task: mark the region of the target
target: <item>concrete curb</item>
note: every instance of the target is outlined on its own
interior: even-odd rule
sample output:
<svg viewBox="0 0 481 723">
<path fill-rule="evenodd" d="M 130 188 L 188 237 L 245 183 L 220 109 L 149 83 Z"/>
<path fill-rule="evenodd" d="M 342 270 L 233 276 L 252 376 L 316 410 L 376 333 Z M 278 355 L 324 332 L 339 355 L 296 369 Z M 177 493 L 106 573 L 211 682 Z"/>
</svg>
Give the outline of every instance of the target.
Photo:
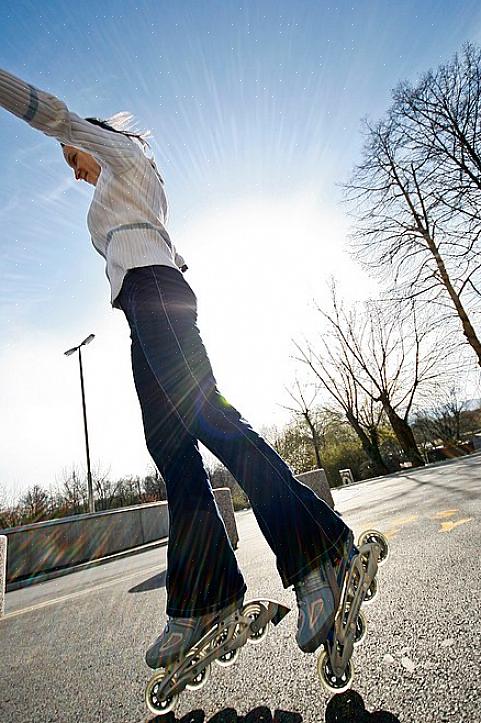
<svg viewBox="0 0 481 723">
<path fill-rule="evenodd" d="M 6 591 L 9 592 L 27 587 L 36 584 L 84 570 L 119 559 L 144 552 L 167 545 L 168 541 L 167 537 L 135 548 L 121 551 L 105 557 L 89 561 L 73 566 L 64 568 L 46 573 L 42 573 L 32 577 L 10 583 L 6 587 Z M 0 566 L 1 564 L 1 538 L 0 536 Z M 6 555 L 5 558 L 5 573 L 4 580 L 6 577 Z M 1 586 L 0 588 L 0 602 L 1 600 Z M 0 585 L 1 583 L 1 573 L 0 575 Z"/>
</svg>

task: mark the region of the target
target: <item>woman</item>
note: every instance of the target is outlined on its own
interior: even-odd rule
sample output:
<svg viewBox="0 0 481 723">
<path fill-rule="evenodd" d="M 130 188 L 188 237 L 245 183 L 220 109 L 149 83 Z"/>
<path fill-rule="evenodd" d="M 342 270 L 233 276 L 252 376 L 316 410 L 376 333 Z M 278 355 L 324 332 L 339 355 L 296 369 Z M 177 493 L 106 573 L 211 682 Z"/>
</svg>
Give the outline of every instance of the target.
<svg viewBox="0 0 481 723">
<path fill-rule="evenodd" d="M 167 598 L 168 625 L 147 652 L 147 664 L 156 669 L 186 652 L 221 615 L 225 616 L 242 605 L 246 587 L 215 502 L 198 447 L 199 440 L 231 471 L 248 496 L 260 527 L 274 554 L 284 587 L 294 586 L 299 608 L 297 640 L 300 649 L 311 653 L 325 640 L 334 621 L 340 588 L 324 563 L 333 561 L 338 582 L 355 548 L 352 533 L 337 514 L 305 486 L 299 483 L 277 453 L 249 426 L 219 392 L 196 322 L 196 297 L 179 269 L 186 270 L 185 261 L 176 251 L 165 228 L 167 204 L 162 181 L 153 162 L 143 152 L 141 135 L 121 131 L 105 121 L 77 116 L 59 99 L 30 85 L 6 71 L 0 70 L 0 105 L 62 144 L 65 159 L 78 178 L 96 187 L 87 220 L 94 247 L 106 259 L 106 272 L 111 288 L 111 305 L 123 311 L 130 327 L 133 376 L 141 407 L 147 448 L 166 482 L 170 522 L 168 549 Z"/>
</svg>

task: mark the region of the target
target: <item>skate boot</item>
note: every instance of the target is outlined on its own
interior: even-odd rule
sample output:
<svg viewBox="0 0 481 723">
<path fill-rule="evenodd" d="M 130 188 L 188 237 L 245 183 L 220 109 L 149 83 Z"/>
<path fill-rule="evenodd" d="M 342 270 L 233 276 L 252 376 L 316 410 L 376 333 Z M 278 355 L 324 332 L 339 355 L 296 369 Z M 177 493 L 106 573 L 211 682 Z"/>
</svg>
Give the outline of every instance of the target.
<svg viewBox="0 0 481 723">
<path fill-rule="evenodd" d="M 349 552 L 349 544 L 345 548 L 346 555 L 337 559 L 332 567 L 340 594 L 340 598 L 333 625 L 324 642 L 324 650 L 318 659 L 317 670 L 322 683 L 330 693 L 342 693 L 351 686 L 353 677 L 352 657 L 354 646 L 362 642 L 367 634 L 367 624 L 361 609 L 362 603 L 372 601 L 377 593 L 377 583 L 376 576 L 378 568 L 388 557 L 389 547 L 386 539 L 379 531 L 371 530 L 360 535 L 357 548 L 353 543 Z"/>
<path fill-rule="evenodd" d="M 186 689 L 199 690 L 206 684 L 210 674 L 211 663 L 216 662 L 219 666 L 227 667 L 235 663 L 240 649 L 246 642 L 257 643 L 263 640 L 268 631 L 269 623 L 276 625 L 290 612 L 288 608 L 274 601 L 256 600 L 245 604 L 240 600 L 221 611 L 201 618 L 191 619 L 170 618 L 163 633 L 147 651 L 146 660 L 149 666 L 157 668 L 146 686 L 145 698 L 148 709 L 156 715 L 165 715 L 175 708 L 179 694 Z"/>
<path fill-rule="evenodd" d="M 243 600 L 239 600 L 220 611 L 197 617 L 187 618 L 169 617 L 163 632 L 149 648 L 146 653 L 145 658 L 147 664 L 150 668 L 155 669 L 167 666 L 171 662 L 188 652 L 220 618 L 227 617 L 242 605 Z"/>
<path fill-rule="evenodd" d="M 328 561 L 310 572 L 300 581 L 294 585 L 299 613 L 296 640 L 301 650 L 307 653 L 314 652 L 320 645 L 326 641 L 329 633 L 333 627 L 340 600 L 345 571 L 350 561 L 357 551 L 353 541 L 353 535 L 350 530 L 339 556 L 332 563 Z"/>
</svg>

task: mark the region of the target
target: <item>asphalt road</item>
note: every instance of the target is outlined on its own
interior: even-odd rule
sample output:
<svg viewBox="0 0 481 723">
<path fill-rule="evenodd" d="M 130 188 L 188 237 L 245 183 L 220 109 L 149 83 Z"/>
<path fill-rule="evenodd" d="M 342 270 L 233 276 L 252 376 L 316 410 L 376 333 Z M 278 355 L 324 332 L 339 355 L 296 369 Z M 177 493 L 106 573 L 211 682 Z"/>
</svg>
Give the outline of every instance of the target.
<svg viewBox="0 0 481 723">
<path fill-rule="evenodd" d="M 375 723 L 481 722 L 480 585 L 481 576 L 479 520 L 481 492 L 481 456 L 441 466 L 373 481 L 334 491 L 336 506 L 357 533 L 372 526 L 385 532 L 391 541 L 391 557 L 379 572 L 379 596 L 365 611 L 368 619 L 368 637 L 354 655 L 354 693 L 330 700 L 316 678 L 316 656 L 303 654 L 295 645 L 296 613 L 294 592 L 282 589 L 273 558 L 250 511 L 237 514 L 240 539 L 238 558 L 250 588 L 246 599 L 265 597 L 275 598 L 294 609 L 260 646 L 245 645 L 235 666 L 226 670 L 215 666 L 207 686 L 197 693 L 186 691 L 169 723 L 273 723 Z M 7 594 L 5 618 L 0 622 L 0 722 L 7 723 L 60 721 L 66 723 L 153 721 L 142 700 L 149 672 L 143 660 L 144 651 L 164 625 L 166 547 L 140 554 Z"/>
</svg>

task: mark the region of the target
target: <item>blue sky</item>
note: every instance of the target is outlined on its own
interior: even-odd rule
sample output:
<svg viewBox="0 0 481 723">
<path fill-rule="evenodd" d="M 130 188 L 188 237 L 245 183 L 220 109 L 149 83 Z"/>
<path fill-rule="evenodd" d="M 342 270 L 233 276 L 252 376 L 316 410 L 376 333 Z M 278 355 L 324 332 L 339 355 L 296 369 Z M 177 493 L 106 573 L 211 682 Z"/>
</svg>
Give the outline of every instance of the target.
<svg viewBox="0 0 481 723">
<path fill-rule="evenodd" d="M 321 296 L 326 273 L 335 272 L 347 287 L 363 293 L 363 280 L 342 250 L 348 226 L 338 184 L 346 179 L 361 150 L 360 119 L 379 117 L 388 106 L 393 86 L 447 60 L 467 41 L 481 41 L 481 7 L 478 2 L 313 1 L 112 1 L 75 3 L 50 1 L 4 3 L 0 28 L 0 66 L 63 99 L 78 114 L 105 117 L 122 110 L 133 112 L 140 127 L 152 129 L 156 160 L 164 176 L 171 210 L 169 232 L 190 266 L 189 281 L 199 297 L 201 329 L 224 392 L 256 426 L 282 421 L 283 386 L 292 380 L 290 339 L 303 330 L 311 298 Z M 93 189 L 74 180 L 55 142 L 0 109 L 0 334 L 0 404 L 4 410 L 0 462 L 0 480 L 12 488 L 55 479 L 63 466 L 84 463 L 75 362 L 62 357 L 62 351 L 94 331 L 98 336 L 86 352 L 86 369 L 90 374 L 93 457 L 116 473 L 144 474 L 148 462 L 129 367 L 128 334 L 122 313 L 111 309 L 102 260 L 90 244 L 85 220 Z"/>
</svg>

